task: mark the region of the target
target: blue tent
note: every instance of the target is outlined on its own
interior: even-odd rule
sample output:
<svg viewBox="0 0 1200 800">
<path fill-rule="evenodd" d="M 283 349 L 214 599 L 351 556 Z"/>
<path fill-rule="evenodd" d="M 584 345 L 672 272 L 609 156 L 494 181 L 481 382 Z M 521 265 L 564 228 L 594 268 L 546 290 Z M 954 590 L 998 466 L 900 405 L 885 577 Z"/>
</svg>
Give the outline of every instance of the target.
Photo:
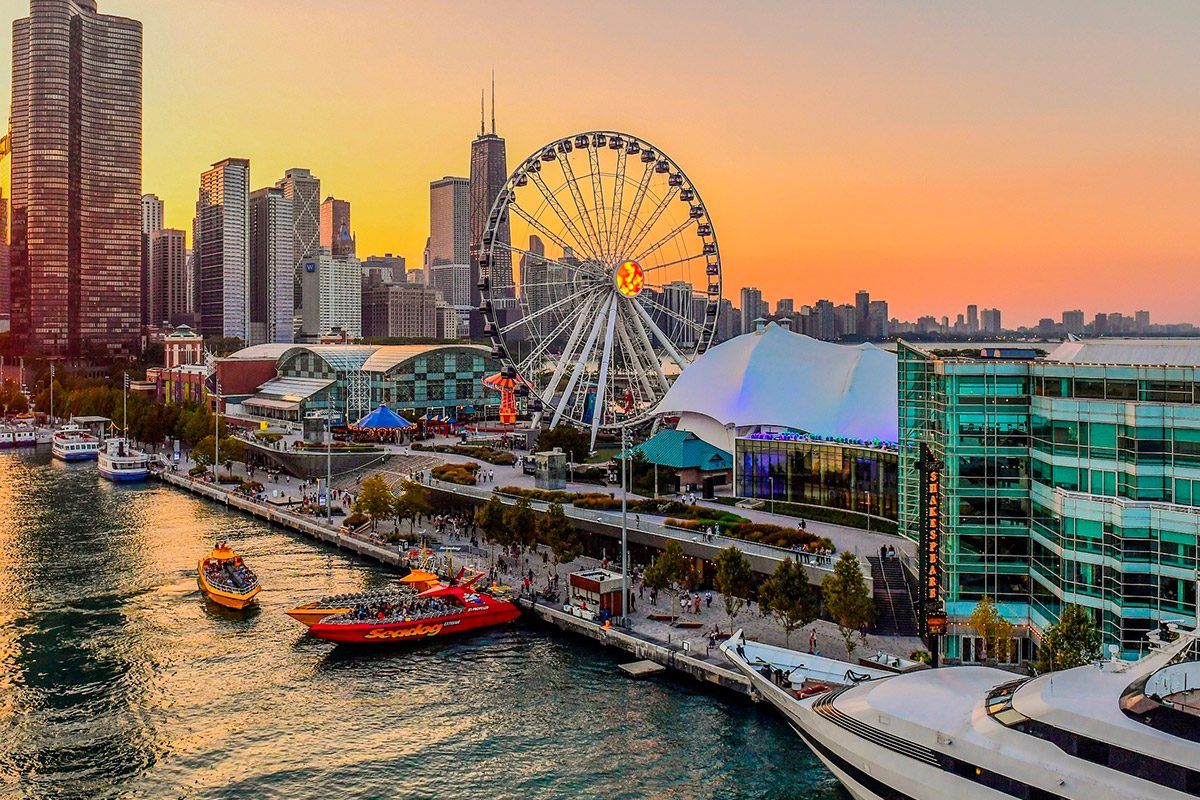
<svg viewBox="0 0 1200 800">
<path fill-rule="evenodd" d="M 369 413 L 357 422 L 354 427 L 365 429 L 399 429 L 411 427 L 412 423 L 406 420 L 395 412 L 381 404 L 378 408 Z"/>
</svg>

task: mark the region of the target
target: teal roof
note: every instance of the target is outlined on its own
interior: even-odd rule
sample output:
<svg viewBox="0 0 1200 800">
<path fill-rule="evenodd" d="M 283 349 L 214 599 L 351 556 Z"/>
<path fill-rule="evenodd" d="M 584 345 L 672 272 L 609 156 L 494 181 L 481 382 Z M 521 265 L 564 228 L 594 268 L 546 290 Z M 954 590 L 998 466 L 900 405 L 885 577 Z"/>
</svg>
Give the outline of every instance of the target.
<svg viewBox="0 0 1200 800">
<path fill-rule="evenodd" d="M 727 469 L 732 468 L 732 455 L 700 439 L 690 432 L 670 429 L 663 429 L 642 444 L 631 449 L 633 453 L 641 453 L 648 462 L 676 469 L 696 468 L 703 471 Z"/>
</svg>

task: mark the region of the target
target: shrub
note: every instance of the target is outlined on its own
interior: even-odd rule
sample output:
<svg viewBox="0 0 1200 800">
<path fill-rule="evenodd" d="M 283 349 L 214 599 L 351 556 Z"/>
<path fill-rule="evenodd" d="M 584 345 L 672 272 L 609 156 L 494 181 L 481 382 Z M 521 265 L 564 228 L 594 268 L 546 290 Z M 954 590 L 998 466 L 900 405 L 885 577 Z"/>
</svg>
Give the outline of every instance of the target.
<svg viewBox="0 0 1200 800">
<path fill-rule="evenodd" d="M 195 477 L 203 474 L 207 471 L 207 467 L 203 465 L 196 465 L 189 469 L 189 475 Z"/>
<path fill-rule="evenodd" d="M 480 467 L 478 463 L 469 462 L 461 464 L 444 464 L 434 467 L 431 471 L 432 477 L 441 481 L 463 485 L 476 485 L 476 472 Z"/>
<path fill-rule="evenodd" d="M 354 512 L 344 520 L 343 524 L 351 530 L 356 529 L 369 522 L 369 518 L 365 515 L 357 512 Z"/>
<path fill-rule="evenodd" d="M 765 523 L 747 522 L 736 524 L 720 523 L 720 533 L 725 536 L 787 549 L 802 547 L 833 550 L 833 543 L 827 538 L 818 536 L 809 532 Z M 664 521 L 668 526 L 691 530 L 711 528 L 713 520 L 697 519 L 688 520 L 675 518 L 669 518 Z"/>
</svg>

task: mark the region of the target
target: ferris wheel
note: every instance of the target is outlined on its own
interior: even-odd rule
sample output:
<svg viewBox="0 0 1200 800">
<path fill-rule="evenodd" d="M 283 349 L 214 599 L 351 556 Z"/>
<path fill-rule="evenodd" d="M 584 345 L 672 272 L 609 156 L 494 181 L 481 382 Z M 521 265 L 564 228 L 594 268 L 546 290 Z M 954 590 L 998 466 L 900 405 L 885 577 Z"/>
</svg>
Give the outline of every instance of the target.
<svg viewBox="0 0 1200 800">
<path fill-rule="evenodd" d="M 646 421 L 669 388 L 670 379 L 713 343 L 721 296 L 720 256 L 714 226 L 697 189 L 677 164 L 658 148 L 637 137 L 613 131 L 593 131 L 551 141 L 520 163 L 501 189 L 489 213 L 478 253 L 480 304 L 495 356 L 503 361 L 506 374 L 523 382 L 536 423 L 546 414 L 552 427 L 565 421 L 590 428 L 593 448 L 598 432 Z"/>
</svg>

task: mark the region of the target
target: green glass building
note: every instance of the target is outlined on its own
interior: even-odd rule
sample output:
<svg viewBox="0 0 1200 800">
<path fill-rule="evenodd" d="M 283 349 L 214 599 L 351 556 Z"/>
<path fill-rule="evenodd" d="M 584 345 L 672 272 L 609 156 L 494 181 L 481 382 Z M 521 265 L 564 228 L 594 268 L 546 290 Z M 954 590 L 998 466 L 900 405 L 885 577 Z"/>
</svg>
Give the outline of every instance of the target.
<svg viewBox="0 0 1200 800">
<path fill-rule="evenodd" d="M 1125 656 L 1133 656 L 1145 646 L 1145 634 L 1164 620 L 1196 624 L 1197 547 L 1200 536 L 1200 344 L 1192 340 L 1102 340 L 1065 342 L 1044 356 L 1025 350 L 990 350 L 951 354 L 901 342 L 898 354 L 900 437 L 900 521 L 903 534 L 917 536 L 920 444 L 926 441 L 943 463 L 943 592 L 951 627 L 944 641 L 944 656 L 968 662 L 980 660 L 980 642 L 964 622 L 983 595 L 994 598 L 1004 617 L 1017 624 L 1021 639 L 1013 660 L 1032 659 L 1042 632 L 1057 619 L 1065 603 L 1076 603 L 1090 610 L 1108 644 L 1117 644 Z"/>
</svg>

